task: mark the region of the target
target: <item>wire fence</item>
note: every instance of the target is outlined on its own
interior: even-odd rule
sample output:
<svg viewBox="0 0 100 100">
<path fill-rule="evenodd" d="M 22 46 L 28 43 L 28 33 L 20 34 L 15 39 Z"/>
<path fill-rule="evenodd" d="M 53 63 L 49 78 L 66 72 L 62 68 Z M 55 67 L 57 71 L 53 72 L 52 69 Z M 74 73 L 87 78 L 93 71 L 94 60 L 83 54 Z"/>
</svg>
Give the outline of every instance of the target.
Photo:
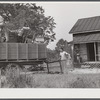
<svg viewBox="0 0 100 100">
<path fill-rule="evenodd" d="M 92 62 L 87 62 L 79 63 L 75 63 L 72 65 L 76 68 L 100 68 L 100 62 L 94 62 L 96 61 Z"/>
</svg>

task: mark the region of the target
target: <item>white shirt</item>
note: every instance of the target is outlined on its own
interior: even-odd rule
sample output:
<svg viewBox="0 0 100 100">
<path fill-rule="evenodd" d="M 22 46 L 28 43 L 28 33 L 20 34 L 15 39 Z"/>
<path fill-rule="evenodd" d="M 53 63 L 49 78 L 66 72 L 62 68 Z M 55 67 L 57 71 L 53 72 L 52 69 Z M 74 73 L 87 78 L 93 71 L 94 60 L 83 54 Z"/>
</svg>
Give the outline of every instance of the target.
<svg viewBox="0 0 100 100">
<path fill-rule="evenodd" d="M 60 53 L 61 59 L 62 60 L 66 60 L 67 59 L 66 55 L 68 55 L 68 53 L 64 51 Z"/>
</svg>

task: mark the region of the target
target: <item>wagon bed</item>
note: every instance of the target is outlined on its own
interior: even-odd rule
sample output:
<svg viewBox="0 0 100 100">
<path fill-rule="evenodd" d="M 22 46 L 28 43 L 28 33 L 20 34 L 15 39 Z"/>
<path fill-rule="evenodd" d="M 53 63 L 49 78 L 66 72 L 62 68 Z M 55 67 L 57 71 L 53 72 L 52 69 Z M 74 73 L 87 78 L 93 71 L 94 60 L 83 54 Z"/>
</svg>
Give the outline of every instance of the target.
<svg viewBox="0 0 100 100">
<path fill-rule="evenodd" d="M 41 64 L 46 61 L 47 55 L 46 49 L 46 45 L 42 43 L 41 44 L 33 43 L 0 43 L 0 67 L 5 66 L 11 63 L 15 64 L 24 65 L 34 65 Z"/>
<path fill-rule="evenodd" d="M 0 43 L 0 61 L 3 60 L 7 61 L 16 60 L 16 61 L 23 60 L 36 60 L 39 59 L 37 60 L 46 59 L 47 58 L 46 49 L 46 45 L 41 43 L 42 44 L 30 43 Z"/>
<path fill-rule="evenodd" d="M 60 62 L 61 61 L 57 61 L 51 62 L 47 61 L 47 49 L 45 44 L 41 43 L 37 44 L 38 43 L 0 43 L 0 67 L 3 67 L 8 66 L 6 65 L 13 63 L 11 64 L 26 65 L 34 65 L 43 64 L 45 62 L 47 65 L 47 69 L 49 74 L 49 68 L 48 64 L 50 63 L 59 62 L 61 70 L 62 73 L 62 68 Z"/>
</svg>

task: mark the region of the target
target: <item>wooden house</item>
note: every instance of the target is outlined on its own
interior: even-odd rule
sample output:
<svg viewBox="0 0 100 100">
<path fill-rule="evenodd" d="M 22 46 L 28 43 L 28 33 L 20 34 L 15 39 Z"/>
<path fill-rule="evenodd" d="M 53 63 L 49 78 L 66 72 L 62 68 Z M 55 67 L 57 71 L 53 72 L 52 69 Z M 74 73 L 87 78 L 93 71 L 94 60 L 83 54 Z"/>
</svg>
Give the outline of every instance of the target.
<svg viewBox="0 0 100 100">
<path fill-rule="evenodd" d="M 92 60 L 92 62 L 96 61 L 100 61 L 100 16 L 95 16 L 97 17 L 93 17 L 78 19 L 78 20 L 72 28 L 69 33 L 73 35 L 73 40 L 74 50 L 75 52 L 73 53 L 79 54 L 83 62 L 88 62 L 86 61 L 91 62 Z"/>
</svg>

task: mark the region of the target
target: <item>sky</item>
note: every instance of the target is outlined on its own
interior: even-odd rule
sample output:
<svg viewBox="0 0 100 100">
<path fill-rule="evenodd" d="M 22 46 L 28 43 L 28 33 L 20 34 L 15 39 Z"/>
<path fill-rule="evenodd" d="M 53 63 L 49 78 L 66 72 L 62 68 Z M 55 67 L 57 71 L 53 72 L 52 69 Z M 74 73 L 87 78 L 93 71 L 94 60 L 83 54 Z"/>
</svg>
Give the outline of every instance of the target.
<svg viewBox="0 0 100 100">
<path fill-rule="evenodd" d="M 42 6 L 45 11 L 45 16 L 52 16 L 54 18 L 56 25 L 56 29 L 55 27 L 54 31 L 56 34 L 56 39 L 55 41 L 50 43 L 48 46 L 48 48 L 53 49 L 55 48 L 56 44 L 57 43 L 59 39 L 63 38 L 63 39 L 68 41 L 68 42 L 73 40 L 72 35 L 73 34 L 69 34 L 69 32 L 78 19 L 83 18 L 89 17 L 100 16 L 100 2 L 37 2 L 35 3 L 39 6 Z"/>
</svg>

